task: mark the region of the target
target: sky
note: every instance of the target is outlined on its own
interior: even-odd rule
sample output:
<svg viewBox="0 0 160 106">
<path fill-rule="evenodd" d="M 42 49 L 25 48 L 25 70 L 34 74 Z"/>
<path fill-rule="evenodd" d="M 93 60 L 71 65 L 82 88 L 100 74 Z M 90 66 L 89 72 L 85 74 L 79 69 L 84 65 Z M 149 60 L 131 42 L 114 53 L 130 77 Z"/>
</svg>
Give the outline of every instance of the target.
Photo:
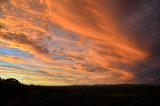
<svg viewBox="0 0 160 106">
<path fill-rule="evenodd" d="M 0 77 L 5 78 L 16 78 L 21 82 L 26 84 L 47 85 L 78 85 L 111 84 L 119 84 L 123 83 L 138 84 L 160 84 L 160 14 L 160 0 L 0 0 Z"/>
</svg>

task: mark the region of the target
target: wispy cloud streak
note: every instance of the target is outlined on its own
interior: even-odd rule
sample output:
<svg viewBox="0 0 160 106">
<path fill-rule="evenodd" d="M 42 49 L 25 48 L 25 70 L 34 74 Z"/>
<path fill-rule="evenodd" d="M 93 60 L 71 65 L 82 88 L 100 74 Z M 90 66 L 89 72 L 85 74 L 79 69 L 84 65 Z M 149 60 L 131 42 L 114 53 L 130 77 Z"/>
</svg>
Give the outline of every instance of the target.
<svg viewBox="0 0 160 106">
<path fill-rule="evenodd" d="M 52 81 L 61 84 L 96 84 L 119 83 L 151 83 L 158 82 L 159 68 L 159 48 L 158 44 L 159 40 L 159 32 L 158 30 L 159 22 L 156 18 L 160 16 L 158 9 L 159 9 L 158 0 L 154 0 L 150 2 L 143 0 L 136 1 L 118 0 L 43 0 L 0 0 L 0 48 L 15 49 L 28 54 L 28 57 L 24 54 L 20 56 L 13 53 L 0 55 L 0 60 L 11 64 L 1 65 L 0 68 L 10 71 L 17 75 L 20 74 L 24 76 L 20 78 L 25 82 L 32 81 L 31 79 L 35 79 L 45 78 L 43 84 L 53 84 Z M 17 64 L 27 66 L 21 69 L 20 66 L 14 67 L 10 65 Z M 19 73 L 20 69 L 23 73 Z M 33 73 L 32 77 L 29 73 Z M 42 82 L 38 83 L 42 85 Z"/>
</svg>

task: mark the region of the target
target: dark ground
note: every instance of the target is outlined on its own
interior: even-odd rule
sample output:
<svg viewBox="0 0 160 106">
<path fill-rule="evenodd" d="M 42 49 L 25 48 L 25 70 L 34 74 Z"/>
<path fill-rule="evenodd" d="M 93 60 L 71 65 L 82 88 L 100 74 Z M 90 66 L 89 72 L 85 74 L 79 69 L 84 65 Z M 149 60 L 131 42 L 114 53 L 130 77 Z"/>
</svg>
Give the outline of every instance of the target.
<svg viewBox="0 0 160 106">
<path fill-rule="evenodd" d="M 129 85 L 125 84 L 119 85 L 111 85 L 91 86 L 69 86 L 53 87 L 35 86 L 33 85 L 29 86 L 21 84 L 16 80 L 14 79 L 9 79 L 5 80 L 0 79 L 0 106 L 52 106 L 147 106 L 160 106 L 160 85 Z"/>
</svg>

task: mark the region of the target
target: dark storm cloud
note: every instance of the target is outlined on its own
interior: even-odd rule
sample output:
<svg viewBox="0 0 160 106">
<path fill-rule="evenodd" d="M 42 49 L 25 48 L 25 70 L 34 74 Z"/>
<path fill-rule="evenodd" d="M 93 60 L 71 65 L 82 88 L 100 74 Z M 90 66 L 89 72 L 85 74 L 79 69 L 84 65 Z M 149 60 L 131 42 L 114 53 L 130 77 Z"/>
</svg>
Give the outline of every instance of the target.
<svg viewBox="0 0 160 106">
<path fill-rule="evenodd" d="M 122 24 L 127 32 L 130 38 L 135 41 L 138 47 L 142 49 L 148 53 L 148 57 L 145 60 L 138 62 L 136 66 L 132 69 L 136 74 L 135 80 L 140 83 L 160 83 L 160 66 L 159 68 L 160 62 L 160 11 L 159 13 L 160 7 L 160 1 L 158 0 L 135 0 L 137 1 L 133 1 L 128 4 L 131 7 L 126 6 L 126 8 L 124 8 L 124 16 L 123 14 L 121 18 L 122 20 Z"/>
</svg>

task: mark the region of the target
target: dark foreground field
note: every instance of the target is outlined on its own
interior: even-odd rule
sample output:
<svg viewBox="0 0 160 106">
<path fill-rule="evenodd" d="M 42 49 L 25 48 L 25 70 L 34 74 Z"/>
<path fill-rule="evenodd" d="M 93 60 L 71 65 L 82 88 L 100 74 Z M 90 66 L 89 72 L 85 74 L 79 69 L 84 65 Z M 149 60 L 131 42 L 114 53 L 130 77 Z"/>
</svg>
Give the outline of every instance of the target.
<svg viewBox="0 0 160 106">
<path fill-rule="evenodd" d="M 79 86 L 57 87 L 53 87 L 31 86 L 27 86 L 19 83 L 17 80 L 12 79 L 10 80 L 1 80 L 0 85 L 0 106 L 52 106 L 147 106 L 160 106 L 160 86 L 158 85 L 118 85 L 98 86 Z"/>
</svg>

